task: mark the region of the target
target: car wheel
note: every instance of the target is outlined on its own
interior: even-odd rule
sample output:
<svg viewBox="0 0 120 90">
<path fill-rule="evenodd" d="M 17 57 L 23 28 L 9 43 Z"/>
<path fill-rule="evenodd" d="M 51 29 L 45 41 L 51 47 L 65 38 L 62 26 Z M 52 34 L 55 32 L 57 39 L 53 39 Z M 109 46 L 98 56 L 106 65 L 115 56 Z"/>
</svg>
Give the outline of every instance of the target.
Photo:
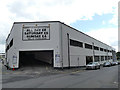
<svg viewBox="0 0 120 90">
<path fill-rule="evenodd" d="M 95 71 L 97 69 L 96 65 L 95 67 Z"/>
</svg>

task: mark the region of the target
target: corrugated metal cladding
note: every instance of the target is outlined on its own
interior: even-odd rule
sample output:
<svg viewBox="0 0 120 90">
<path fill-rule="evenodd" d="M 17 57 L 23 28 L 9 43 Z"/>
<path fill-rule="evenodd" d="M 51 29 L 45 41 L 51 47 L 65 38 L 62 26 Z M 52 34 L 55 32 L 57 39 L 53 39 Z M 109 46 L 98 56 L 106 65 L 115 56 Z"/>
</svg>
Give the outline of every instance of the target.
<svg viewBox="0 0 120 90">
<path fill-rule="evenodd" d="M 46 63 L 51 64 L 51 66 L 57 68 L 72 67 L 85 66 L 87 63 L 95 61 L 100 62 L 101 64 L 105 62 L 106 61 L 111 61 L 115 60 L 115 51 L 112 47 L 97 40 L 85 34 L 80 31 L 73 28 L 59 21 L 45 21 L 41 22 L 16 22 L 14 23 L 10 33 L 6 41 L 6 59 L 7 65 L 11 68 L 18 68 L 25 64 L 26 65 L 30 63 L 33 64 L 34 61 L 38 61 Z"/>
</svg>

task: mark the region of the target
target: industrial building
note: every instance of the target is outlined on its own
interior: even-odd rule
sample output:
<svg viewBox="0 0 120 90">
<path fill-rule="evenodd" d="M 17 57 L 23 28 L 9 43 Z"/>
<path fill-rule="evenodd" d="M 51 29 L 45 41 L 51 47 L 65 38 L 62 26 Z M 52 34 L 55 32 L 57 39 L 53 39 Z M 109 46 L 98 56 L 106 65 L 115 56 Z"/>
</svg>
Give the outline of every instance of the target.
<svg viewBox="0 0 120 90">
<path fill-rule="evenodd" d="M 115 60 L 115 49 L 110 46 L 85 34 L 80 31 L 73 28 L 59 21 L 44 21 L 42 22 L 14 22 L 13 26 L 6 40 L 6 59 L 7 65 L 11 68 L 20 68 L 22 64 L 29 63 L 36 61 L 39 61 L 47 63 L 52 65 L 52 67 L 56 68 L 75 67 L 84 66 L 90 62 L 98 62 L 102 64 L 102 63 L 106 61 L 110 61 Z"/>
</svg>

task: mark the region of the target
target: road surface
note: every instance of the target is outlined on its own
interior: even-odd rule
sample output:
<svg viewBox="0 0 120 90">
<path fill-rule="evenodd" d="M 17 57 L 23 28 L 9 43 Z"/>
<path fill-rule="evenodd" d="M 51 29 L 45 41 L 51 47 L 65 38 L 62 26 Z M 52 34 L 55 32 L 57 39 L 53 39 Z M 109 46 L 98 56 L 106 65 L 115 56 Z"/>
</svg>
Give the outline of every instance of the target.
<svg viewBox="0 0 120 90">
<path fill-rule="evenodd" d="M 82 72 L 76 71 L 78 72 L 65 73 L 59 74 L 43 75 L 35 77 L 31 78 L 33 77 L 28 76 L 29 78 L 23 76 L 22 79 L 23 80 L 20 80 L 16 78 L 16 81 L 12 81 L 12 79 L 8 82 L 3 82 L 3 88 L 118 88 L 118 64 L 117 66 L 107 67 L 102 68 L 99 70 L 85 70 Z"/>
</svg>

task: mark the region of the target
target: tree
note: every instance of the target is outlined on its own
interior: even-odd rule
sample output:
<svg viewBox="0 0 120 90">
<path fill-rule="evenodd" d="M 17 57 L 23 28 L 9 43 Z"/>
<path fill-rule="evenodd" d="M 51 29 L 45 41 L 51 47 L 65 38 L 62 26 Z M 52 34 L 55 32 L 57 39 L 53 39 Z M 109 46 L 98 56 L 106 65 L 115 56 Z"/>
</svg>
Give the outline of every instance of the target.
<svg viewBox="0 0 120 90">
<path fill-rule="evenodd" d="M 1 54 L 0 56 L 0 60 L 2 58 Z"/>
<path fill-rule="evenodd" d="M 117 59 L 117 60 L 120 59 L 120 52 L 118 52 L 116 53 Z"/>
</svg>

